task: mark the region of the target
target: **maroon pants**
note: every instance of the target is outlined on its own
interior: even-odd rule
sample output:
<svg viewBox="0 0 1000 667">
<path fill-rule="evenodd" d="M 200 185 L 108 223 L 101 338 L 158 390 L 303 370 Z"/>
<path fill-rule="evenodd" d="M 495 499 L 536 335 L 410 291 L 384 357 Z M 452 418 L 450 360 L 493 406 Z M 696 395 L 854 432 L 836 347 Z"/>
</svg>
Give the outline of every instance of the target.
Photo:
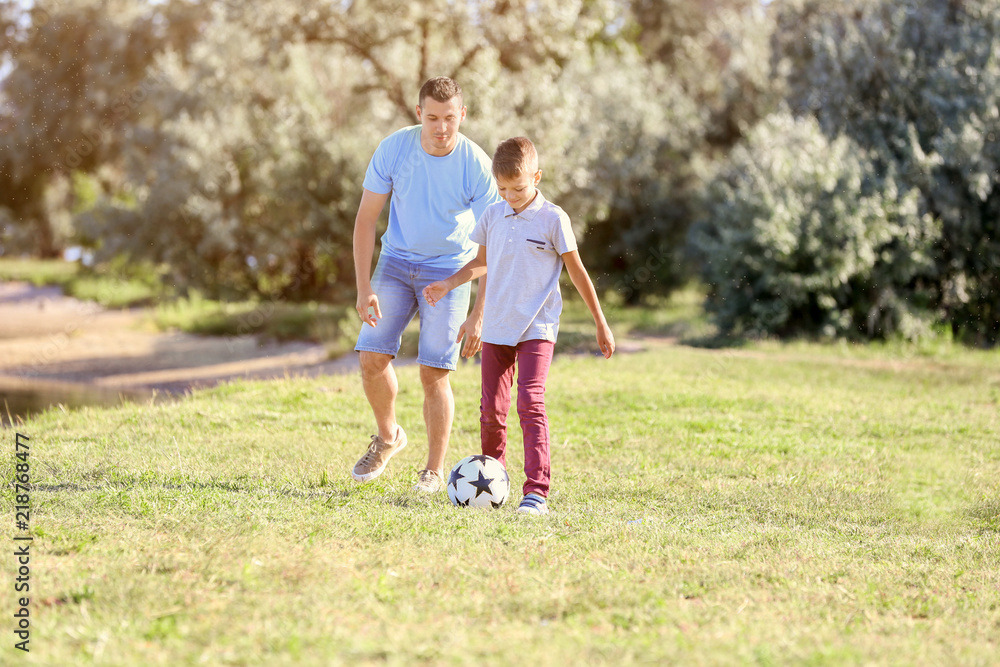
<svg viewBox="0 0 1000 667">
<path fill-rule="evenodd" d="M 483 343 L 482 354 L 481 445 L 482 453 L 494 457 L 506 466 L 507 420 L 511 403 L 511 391 L 516 362 L 517 368 L 517 409 L 524 438 L 524 470 L 526 478 L 523 488 L 523 494 L 534 493 L 547 498 L 550 484 L 550 446 L 548 425 L 544 402 L 545 385 L 553 354 L 554 342 L 541 340 L 528 340 L 512 346 Z"/>
</svg>

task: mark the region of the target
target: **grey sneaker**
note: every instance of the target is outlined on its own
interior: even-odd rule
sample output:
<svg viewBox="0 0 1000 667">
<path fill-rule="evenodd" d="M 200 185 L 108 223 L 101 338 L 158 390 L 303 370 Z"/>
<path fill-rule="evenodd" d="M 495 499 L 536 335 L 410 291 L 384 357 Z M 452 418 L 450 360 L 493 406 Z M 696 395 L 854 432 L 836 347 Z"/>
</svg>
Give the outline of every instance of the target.
<svg viewBox="0 0 1000 667">
<path fill-rule="evenodd" d="M 425 469 L 418 474 L 418 480 L 413 490 L 415 490 L 427 493 L 433 493 L 441 491 L 445 489 L 445 483 L 440 474 L 433 470 Z"/>
<path fill-rule="evenodd" d="M 358 482 L 366 482 L 376 478 L 383 472 L 387 464 L 392 457 L 406 446 L 407 442 L 406 436 L 401 426 L 397 426 L 397 437 L 395 441 L 388 443 L 377 435 L 371 436 L 371 442 L 366 452 L 356 464 L 352 471 L 352 477 Z"/>
</svg>

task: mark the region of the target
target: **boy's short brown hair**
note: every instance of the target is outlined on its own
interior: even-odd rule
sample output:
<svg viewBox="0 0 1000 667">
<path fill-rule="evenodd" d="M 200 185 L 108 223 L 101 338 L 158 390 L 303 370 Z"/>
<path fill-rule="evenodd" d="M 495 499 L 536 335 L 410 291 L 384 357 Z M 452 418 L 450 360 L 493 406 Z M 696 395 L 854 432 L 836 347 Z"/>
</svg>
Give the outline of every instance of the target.
<svg viewBox="0 0 1000 667">
<path fill-rule="evenodd" d="M 457 96 L 460 102 L 462 101 L 462 89 L 454 80 L 448 77 L 441 76 L 429 79 L 424 83 L 419 92 L 419 105 L 423 106 L 425 98 L 430 97 L 439 102 L 447 102 Z"/>
<path fill-rule="evenodd" d="M 525 137 L 514 137 L 503 141 L 499 144 L 493 157 L 492 170 L 495 177 L 514 178 L 524 174 L 534 174 L 538 169 L 538 155 L 534 144 Z"/>
</svg>

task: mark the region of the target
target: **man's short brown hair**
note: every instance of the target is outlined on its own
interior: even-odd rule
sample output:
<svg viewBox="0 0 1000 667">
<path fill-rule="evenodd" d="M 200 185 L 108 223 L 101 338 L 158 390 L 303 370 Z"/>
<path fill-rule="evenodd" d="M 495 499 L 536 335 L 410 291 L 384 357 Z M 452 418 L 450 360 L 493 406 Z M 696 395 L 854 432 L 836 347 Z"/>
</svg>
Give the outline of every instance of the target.
<svg viewBox="0 0 1000 667">
<path fill-rule="evenodd" d="M 461 105 L 462 97 L 462 89 L 455 81 L 448 77 L 441 76 L 432 78 L 425 82 L 421 88 L 419 94 L 419 105 L 423 106 L 425 100 L 428 96 L 439 102 L 447 102 L 457 96 Z"/>
<path fill-rule="evenodd" d="M 514 178 L 524 174 L 534 174 L 538 169 L 538 157 L 536 149 L 533 143 L 525 137 L 514 137 L 503 141 L 499 144 L 493 157 L 492 168 L 495 177 Z"/>
</svg>

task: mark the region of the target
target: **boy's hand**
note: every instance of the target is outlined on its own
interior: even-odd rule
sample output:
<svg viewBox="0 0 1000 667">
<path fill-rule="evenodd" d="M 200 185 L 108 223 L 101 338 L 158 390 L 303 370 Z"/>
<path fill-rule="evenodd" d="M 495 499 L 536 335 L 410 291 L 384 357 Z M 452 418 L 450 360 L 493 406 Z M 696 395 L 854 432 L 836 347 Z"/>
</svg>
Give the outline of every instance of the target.
<svg viewBox="0 0 1000 667">
<path fill-rule="evenodd" d="M 463 358 L 470 358 L 480 351 L 482 347 L 481 335 L 482 329 L 482 315 L 473 312 L 461 326 L 459 330 L 456 342 L 461 342 L 464 336 L 465 342 L 461 353 Z"/>
<path fill-rule="evenodd" d="M 449 290 L 443 281 L 437 281 L 425 287 L 422 292 L 425 299 L 431 306 L 435 306 L 438 301 L 446 295 Z"/>
<path fill-rule="evenodd" d="M 606 323 L 598 326 L 597 335 L 597 340 L 600 349 L 605 358 L 607 359 L 611 357 L 615 349 L 615 342 L 614 337 L 609 327 L 608 327 Z"/>
</svg>

